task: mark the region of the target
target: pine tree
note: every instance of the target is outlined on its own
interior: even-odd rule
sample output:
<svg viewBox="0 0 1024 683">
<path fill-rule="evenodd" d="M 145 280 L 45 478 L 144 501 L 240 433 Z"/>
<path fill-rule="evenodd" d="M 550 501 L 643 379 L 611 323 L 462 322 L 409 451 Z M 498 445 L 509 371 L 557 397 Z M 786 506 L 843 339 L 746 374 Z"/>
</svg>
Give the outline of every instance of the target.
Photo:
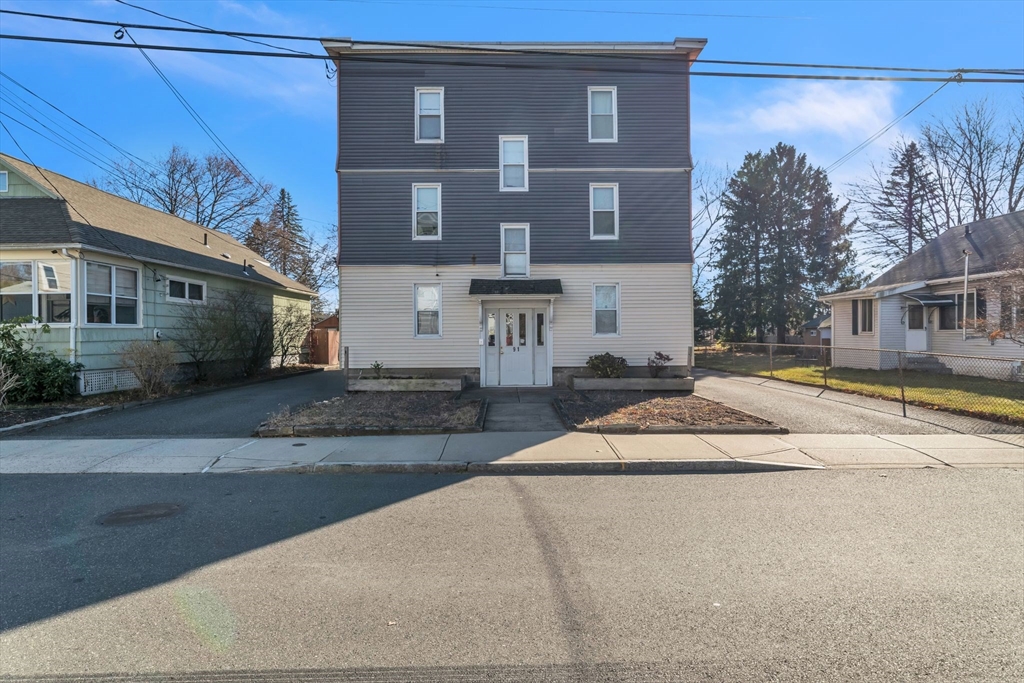
<svg viewBox="0 0 1024 683">
<path fill-rule="evenodd" d="M 720 335 L 731 340 L 755 339 L 762 343 L 769 331 L 775 331 L 777 343 L 784 343 L 787 330 L 798 325 L 819 308 L 815 298 L 820 293 L 855 286 L 860 280 L 853 270 L 854 253 L 849 237 L 853 225 L 845 219 L 846 206 L 839 206 L 824 170 L 809 165 L 805 155 L 797 153 L 794 147 L 780 143 L 766 154 L 761 152 L 746 155 L 744 163 L 729 182 L 729 191 L 722 201 L 726 212 L 715 289 L 715 312 L 721 323 Z"/>
</svg>

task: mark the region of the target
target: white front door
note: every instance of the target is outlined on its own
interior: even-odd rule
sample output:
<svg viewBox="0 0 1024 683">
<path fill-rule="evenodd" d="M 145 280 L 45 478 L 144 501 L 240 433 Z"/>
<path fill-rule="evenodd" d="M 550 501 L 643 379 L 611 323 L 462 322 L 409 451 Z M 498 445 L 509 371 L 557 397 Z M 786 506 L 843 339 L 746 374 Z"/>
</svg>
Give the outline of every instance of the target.
<svg viewBox="0 0 1024 683">
<path fill-rule="evenodd" d="M 534 373 L 533 369 L 534 359 L 531 331 L 531 309 L 499 309 L 499 386 L 525 386 L 534 384 Z"/>
<path fill-rule="evenodd" d="M 917 304 L 909 304 L 907 310 L 906 350 L 911 351 L 927 351 L 928 345 L 926 319 L 924 306 Z"/>
</svg>

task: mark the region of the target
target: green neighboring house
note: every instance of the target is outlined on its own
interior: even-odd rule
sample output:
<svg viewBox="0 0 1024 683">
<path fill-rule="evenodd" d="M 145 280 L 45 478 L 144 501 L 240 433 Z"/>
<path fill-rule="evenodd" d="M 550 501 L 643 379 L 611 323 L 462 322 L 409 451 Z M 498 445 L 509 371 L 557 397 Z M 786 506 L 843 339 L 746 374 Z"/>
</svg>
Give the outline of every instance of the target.
<svg viewBox="0 0 1024 683">
<path fill-rule="evenodd" d="M 33 315 L 49 325 L 50 334 L 37 334 L 38 346 L 84 364 L 79 387 L 84 394 L 132 388 L 138 384 L 132 374 L 121 366 L 120 349 L 131 340 L 159 340 L 173 337 L 186 307 L 206 304 L 230 291 L 249 288 L 276 308 L 295 305 L 308 313 L 314 292 L 272 269 L 259 255 L 227 235 L 139 204 L 0 153 L 0 320 Z"/>
</svg>

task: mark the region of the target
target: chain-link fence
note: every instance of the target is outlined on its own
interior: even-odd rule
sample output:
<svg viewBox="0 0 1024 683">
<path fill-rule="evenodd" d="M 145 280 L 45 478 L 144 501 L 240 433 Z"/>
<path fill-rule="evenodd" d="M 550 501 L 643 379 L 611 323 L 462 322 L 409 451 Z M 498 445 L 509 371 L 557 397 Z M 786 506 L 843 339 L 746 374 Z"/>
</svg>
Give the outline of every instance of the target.
<svg viewBox="0 0 1024 683">
<path fill-rule="evenodd" d="M 722 343 L 695 348 L 694 364 L 698 367 L 766 377 L 902 402 L 904 416 L 908 404 L 949 411 L 1024 426 L 1024 360 L 957 355 L 910 351 L 810 345 L 757 343 Z"/>
</svg>

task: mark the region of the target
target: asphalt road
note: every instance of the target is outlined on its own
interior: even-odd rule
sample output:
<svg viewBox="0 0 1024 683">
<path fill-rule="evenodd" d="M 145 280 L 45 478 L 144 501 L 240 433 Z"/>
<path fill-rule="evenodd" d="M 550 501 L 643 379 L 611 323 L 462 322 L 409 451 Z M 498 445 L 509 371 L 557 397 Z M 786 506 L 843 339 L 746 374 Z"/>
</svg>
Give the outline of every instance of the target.
<svg viewBox="0 0 1024 683">
<path fill-rule="evenodd" d="M 696 379 L 695 393 L 762 417 L 787 428 L 793 433 L 836 434 L 890 434 L 997 433 L 1020 432 L 1021 428 L 949 413 L 911 406 L 907 407 L 907 417 L 903 417 L 900 403 L 850 394 L 826 391 L 820 388 L 696 368 L 693 373 Z"/>
<path fill-rule="evenodd" d="M 514 681 L 851 680 L 1020 681 L 1024 673 L 1024 470 L 894 470 L 690 476 L 476 477 L 397 475 L 26 475 L 0 477 L 0 675 L 41 674 L 128 674 L 118 680 L 143 680 L 159 671 L 162 681 L 428 681 L 471 680 Z M 182 505 L 176 515 L 133 525 L 101 525 L 97 521 L 114 509 L 151 502 Z"/>
<path fill-rule="evenodd" d="M 190 437 L 229 438 L 250 436 L 267 417 L 288 407 L 335 397 L 341 393 L 342 377 L 337 369 L 239 387 L 116 412 L 84 420 L 56 425 L 22 435 L 17 438 L 111 438 Z"/>
</svg>

